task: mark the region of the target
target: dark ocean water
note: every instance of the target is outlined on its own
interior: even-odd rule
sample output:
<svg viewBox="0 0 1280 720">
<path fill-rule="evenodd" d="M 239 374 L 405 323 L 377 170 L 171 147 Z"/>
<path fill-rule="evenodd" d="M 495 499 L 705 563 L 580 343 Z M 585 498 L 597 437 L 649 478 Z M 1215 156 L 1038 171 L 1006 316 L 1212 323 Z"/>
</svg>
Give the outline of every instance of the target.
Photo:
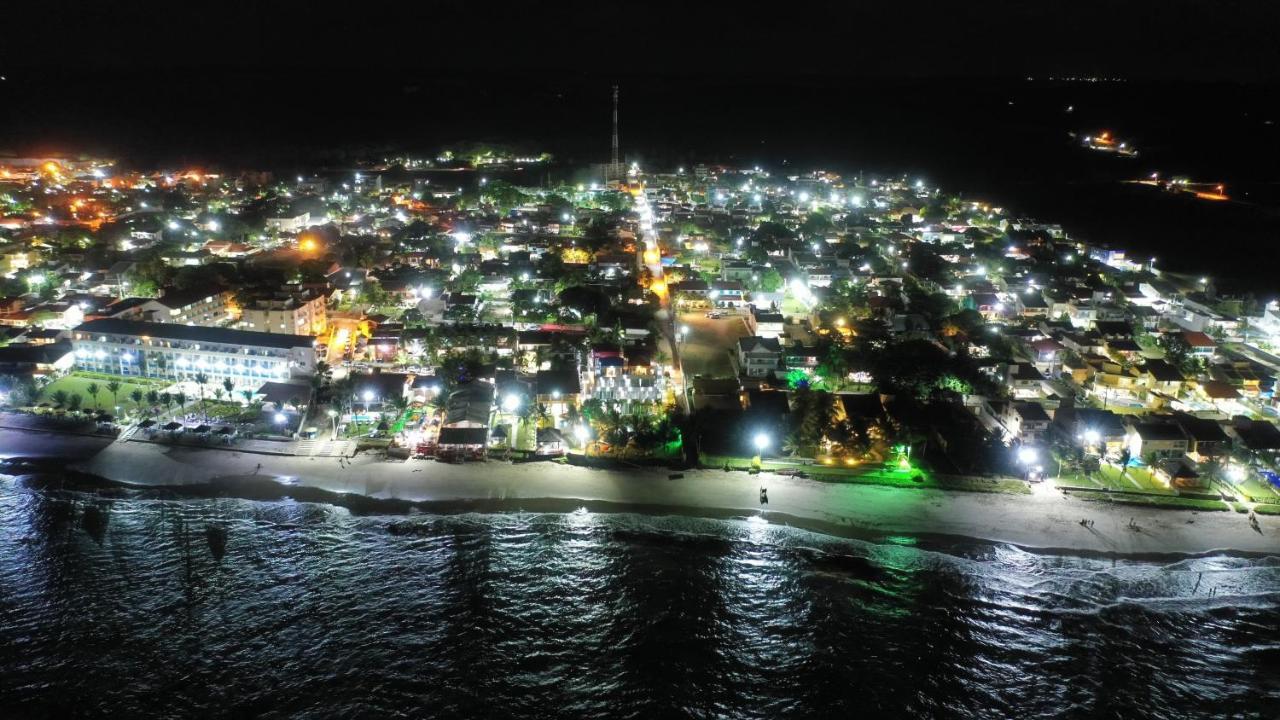
<svg viewBox="0 0 1280 720">
<path fill-rule="evenodd" d="M 829 537 L 759 522 L 585 513 L 360 517 L 330 506 L 293 503 L 91 496 L 30 489 L 11 478 L 0 478 L 0 715 L 7 717 L 760 717 L 1136 718 L 1280 716 L 1280 560 L 1218 557 L 1159 563 L 1035 555 L 1010 547 L 969 543 L 926 549 L 907 537 L 876 544 Z"/>
</svg>

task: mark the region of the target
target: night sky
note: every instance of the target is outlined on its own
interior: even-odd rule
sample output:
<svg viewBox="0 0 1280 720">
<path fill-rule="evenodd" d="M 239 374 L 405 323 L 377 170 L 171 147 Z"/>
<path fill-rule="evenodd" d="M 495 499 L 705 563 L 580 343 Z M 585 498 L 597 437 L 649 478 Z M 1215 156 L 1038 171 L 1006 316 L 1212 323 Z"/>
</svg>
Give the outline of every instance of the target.
<svg viewBox="0 0 1280 720">
<path fill-rule="evenodd" d="M 1124 122 L 1149 145 L 1184 146 L 1208 125 L 1239 145 L 1226 154 L 1248 161 L 1271 130 L 1259 121 L 1277 114 L 1271 86 L 1280 80 L 1280 3 L 1212 0 L 1143 0 L 1123 3 L 974 0 L 962 3 L 840 2 L 760 5 L 748 3 L 476 3 L 80 3 L 53 1 L 6 6 L 0 71 L 0 153 L 96 152 L 154 162 L 294 163 L 336 147 L 351 152 L 388 147 L 429 150 L 456 140 L 530 141 L 571 161 L 599 161 L 608 148 L 608 87 L 623 86 L 623 144 L 626 154 L 665 161 L 709 159 L 804 163 L 841 147 L 845 159 L 923 167 L 987 167 L 990 148 L 971 150 L 980 163 L 952 156 L 988 128 L 1016 135 L 1073 102 L 1082 108 L 1073 125 L 1052 122 L 1043 132 L 1056 143 L 1065 130 Z M 1053 76 L 1121 77 L 1129 82 L 1120 90 L 1100 86 L 1088 99 L 1067 93 L 1028 95 L 1026 77 L 1045 84 Z M 1230 169 L 1205 169 L 1232 178 L 1248 172 L 1233 159 Z M 1008 159 L 1017 166 L 1027 154 L 1019 151 Z"/>
<path fill-rule="evenodd" d="M 786 75 L 797 72 L 846 76 L 924 76 L 1121 75 L 1134 79 L 1269 81 L 1280 79 L 1279 4 L 1262 0 L 1142 0 L 1122 2 L 971 0 L 967 2 L 830 2 L 796 3 L 595 2 L 519 3 L 508 6 L 497 2 L 341 3 L 125 3 L 31 2 L 6 5 L 6 38 L 0 54 L 6 72 L 55 67 L 83 70 L 153 71 L 159 68 L 227 68 L 312 73 L 326 68 L 437 71 L 663 72 L 695 76 Z"/>
</svg>

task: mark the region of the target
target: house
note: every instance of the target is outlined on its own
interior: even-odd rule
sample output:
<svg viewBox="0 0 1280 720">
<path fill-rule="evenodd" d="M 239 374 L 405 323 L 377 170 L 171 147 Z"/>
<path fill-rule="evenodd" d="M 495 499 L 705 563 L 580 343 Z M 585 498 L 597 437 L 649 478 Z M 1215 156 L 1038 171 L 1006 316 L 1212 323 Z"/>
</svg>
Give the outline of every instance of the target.
<svg viewBox="0 0 1280 720">
<path fill-rule="evenodd" d="M 1153 475 L 1168 487 L 1183 489 L 1204 489 L 1209 487 L 1210 477 L 1199 473 L 1185 457 L 1163 459 L 1156 463 L 1152 468 Z"/>
<path fill-rule="evenodd" d="M 1280 431 L 1272 423 L 1262 420 L 1251 420 L 1246 417 L 1241 416 L 1233 419 L 1232 433 L 1239 439 L 1242 446 L 1253 453 L 1273 458 L 1280 453 Z"/>
<path fill-rule="evenodd" d="M 1216 356 L 1217 350 L 1217 345 L 1215 341 L 1204 332 L 1190 331 L 1183 331 L 1182 336 L 1189 346 L 1189 353 L 1192 357 L 1201 358 L 1207 362 L 1212 360 Z"/>
<path fill-rule="evenodd" d="M 1154 393 L 1160 393 L 1171 398 L 1177 398 L 1181 393 L 1184 387 L 1185 379 L 1180 370 L 1164 360 L 1153 359 L 1146 362 L 1141 369 L 1143 378 L 1149 390 Z"/>
<path fill-rule="evenodd" d="M 454 455 L 482 456 L 488 441 L 490 417 L 496 392 L 493 385 L 478 380 L 463 385 L 449 395 L 445 404 L 445 419 L 439 434 L 438 445 L 440 453 L 445 456 Z"/>
<path fill-rule="evenodd" d="M 538 370 L 534 382 L 534 391 L 536 402 L 545 407 L 549 415 L 558 422 L 570 409 L 579 405 L 581 390 L 580 378 L 578 372 L 572 368 L 562 370 Z"/>
<path fill-rule="evenodd" d="M 780 343 L 776 337 L 770 338 L 755 336 L 740 338 L 738 342 L 738 351 L 737 355 L 739 374 L 746 377 L 763 378 L 771 376 L 780 365 L 783 353 Z"/>
<path fill-rule="evenodd" d="M 1027 398 L 1038 397 L 1043 394 L 1043 385 L 1045 378 L 1035 366 L 1030 363 L 1012 363 L 1007 366 L 1005 374 L 1006 385 L 1011 395 L 1018 398 Z"/>
<path fill-rule="evenodd" d="M 784 332 L 785 320 L 783 315 L 775 311 L 761 309 L 753 307 L 751 314 L 743 316 L 748 328 L 753 335 L 764 338 L 777 338 Z"/>
<path fill-rule="evenodd" d="M 1008 437 L 1016 439 L 1025 444 L 1035 444 L 1042 440 L 1047 432 L 1051 421 L 1050 417 L 1042 406 L 1036 403 L 1028 402 L 1012 402 L 1007 405 L 1002 419 L 1008 432 Z"/>
<path fill-rule="evenodd" d="M 1230 448 L 1230 439 L 1217 421 L 1204 418 L 1199 418 L 1185 413 L 1181 413 L 1176 416 L 1176 421 L 1188 439 L 1188 454 L 1199 462 L 1209 458 L 1219 458 L 1225 456 Z"/>
<path fill-rule="evenodd" d="M 1189 442 L 1179 425 L 1169 422 L 1138 422 L 1131 427 L 1128 440 L 1129 453 L 1132 458 L 1154 459 L 1179 458 L 1187 453 Z"/>
<path fill-rule="evenodd" d="M 1028 348 L 1031 354 L 1035 369 L 1048 376 L 1055 376 L 1061 371 L 1061 361 L 1064 345 L 1051 338 L 1039 338 L 1028 343 Z"/>
<path fill-rule="evenodd" d="M 1073 408 L 1070 412 L 1060 411 L 1056 417 L 1067 436 L 1076 440 L 1086 452 L 1096 453 L 1104 457 L 1119 457 L 1123 452 L 1127 444 L 1128 431 L 1121 416 L 1106 410 L 1090 408 Z"/>
</svg>

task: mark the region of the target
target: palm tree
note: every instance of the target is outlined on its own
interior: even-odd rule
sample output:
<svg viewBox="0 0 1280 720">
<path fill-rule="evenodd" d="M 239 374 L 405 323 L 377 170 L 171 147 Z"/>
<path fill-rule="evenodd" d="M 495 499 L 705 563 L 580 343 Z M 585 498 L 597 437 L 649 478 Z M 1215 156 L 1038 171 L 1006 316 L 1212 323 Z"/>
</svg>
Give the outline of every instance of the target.
<svg viewBox="0 0 1280 720">
<path fill-rule="evenodd" d="M 149 390 L 146 394 L 146 398 L 148 403 L 153 407 L 159 404 L 160 400 L 159 393 L 155 390 Z"/>
<path fill-rule="evenodd" d="M 100 391 L 99 386 L 95 383 L 91 383 L 87 386 L 86 390 L 93 399 L 95 408 L 99 408 L 98 407 L 97 397 Z"/>
<path fill-rule="evenodd" d="M 231 396 L 234 391 L 235 384 L 229 377 L 223 380 L 222 386 L 228 396 Z"/>
<path fill-rule="evenodd" d="M 130 399 L 135 403 L 135 412 L 140 412 L 140 407 L 144 398 L 144 392 L 140 389 L 135 389 L 130 392 Z"/>
<path fill-rule="evenodd" d="M 796 433 L 792 432 L 787 434 L 784 438 L 782 446 L 783 452 L 789 456 L 793 457 L 797 455 L 801 448 L 799 439 Z"/>
<path fill-rule="evenodd" d="M 174 402 L 174 396 L 167 392 L 160 395 L 160 399 L 163 403 L 167 412 L 171 409 Z"/>
<path fill-rule="evenodd" d="M 401 416 L 408 407 L 409 403 L 408 399 L 402 395 L 393 395 L 385 401 L 395 410 L 397 418 Z"/>
<path fill-rule="evenodd" d="M 61 407 L 66 407 L 68 400 L 68 393 L 64 390 L 60 389 L 51 394 L 56 406 Z"/>
<path fill-rule="evenodd" d="M 68 409 L 73 412 L 79 412 L 82 402 L 82 396 L 77 393 L 70 395 L 68 402 Z"/>
<path fill-rule="evenodd" d="M 252 401 L 254 393 L 252 390 L 246 389 L 241 391 L 241 394 L 244 396 L 246 405 L 250 404 Z"/>
<path fill-rule="evenodd" d="M 202 414 L 204 414 L 204 387 L 209 381 L 209 376 L 203 372 L 198 372 L 194 378 L 198 385 L 201 409 Z"/>
<path fill-rule="evenodd" d="M 174 399 L 180 410 L 184 407 L 187 401 L 187 397 L 185 391 L 180 390 L 173 395 Z"/>
<path fill-rule="evenodd" d="M 107 383 L 107 389 L 112 395 L 113 400 L 111 405 L 115 406 L 118 402 L 117 398 L 117 394 L 121 387 L 121 383 L 116 380 L 112 380 Z"/>
</svg>

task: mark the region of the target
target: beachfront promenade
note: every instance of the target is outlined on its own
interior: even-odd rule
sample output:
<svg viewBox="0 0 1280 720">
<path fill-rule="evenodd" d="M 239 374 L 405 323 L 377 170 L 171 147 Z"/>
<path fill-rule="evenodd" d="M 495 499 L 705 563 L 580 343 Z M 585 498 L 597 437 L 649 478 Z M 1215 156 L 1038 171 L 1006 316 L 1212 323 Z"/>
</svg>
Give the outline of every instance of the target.
<svg viewBox="0 0 1280 720">
<path fill-rule="evenodd" d="M 142 486 L 200 486 L 225 482 L 230 486 L 277 483 L 374 498 L 438 504 L 437 509 L 532 510 L 571 510 L 581 506 L 597 511 L 620 510 L 723 517 L 763 515 L 766 519 L 833 533 L 863 535 L 944 534 L 1011 543 L 1025 547 L 1132 554 L 1203 553 L 1219 550 L 1280 554 L 1280 517 L 1262 517 L 1257 531 L 1242 514 L 1115 506 L 1072 499 L 1047 490 L 1027 495 L 958 492 L 828 483 L 804 479 L 713 470 L 692 470 L 673 480 L 661 469 L 598 470 L 547 462 L 518 464 L 494 462 L 457 465 L 428 461 L 388 461 L 369 455 L 346 458 L 284 456 L 139 442 L 92 441 L 82 437 L 0 429 L 0 441 L 9 456 L 61 457 L 76 461 L 72 468 L 116 482 Z M 767 485 L 769 505 L 760 506 L 760 485 Z M 1079 524 L 1082 517 L 1095 521 L 1089 528 Z"/>
</svg>

